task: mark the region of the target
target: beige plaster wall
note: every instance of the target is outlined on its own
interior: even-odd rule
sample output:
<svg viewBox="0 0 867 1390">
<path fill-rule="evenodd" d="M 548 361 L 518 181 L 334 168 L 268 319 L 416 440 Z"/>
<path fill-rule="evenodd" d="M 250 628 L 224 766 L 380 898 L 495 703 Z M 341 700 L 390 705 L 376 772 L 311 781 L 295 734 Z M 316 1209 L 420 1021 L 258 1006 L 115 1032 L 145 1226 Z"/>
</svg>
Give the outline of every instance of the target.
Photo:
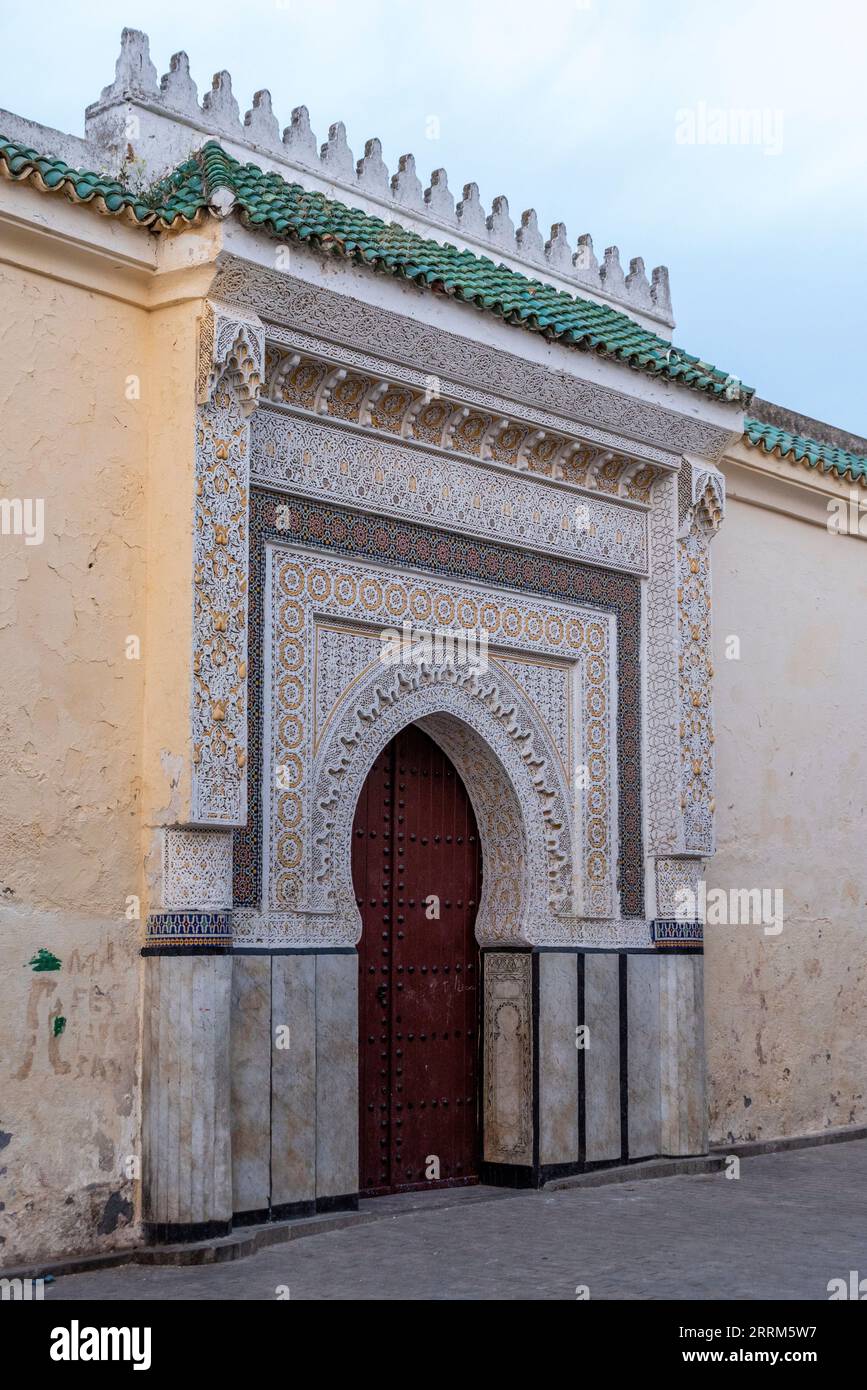
<svg viewBox="0 0 867 1390">
<path fill-rule="evenodd" d="M 822 496 L 806 508 L 792 481 L 763 481 L 759 489 L 741 469 L 726 467 L 730 499 L 723 527 L 713 543 L 713 562 L 718 853 L 706 871 L 709 888 L 783 888 L 785 921 L 780 935 L 765 935 L 760 925 L 706 926 L 706 1008 L 711 1142 L 798 1134 L 867 1121 L 867 852 L 864 845 L 867 762 L 862 726 L 867 682 L 867 543 L 829 534 L 823 526 L 734 499 L 730 493 L 761 492 L 769 504 L 809 511 L 821 521 L 826 507 Z M 740 637 L 740 660 L 725 659 L 725 637 Z"/>
<path fill-rule="evenodd" d="M 147 314 L 140 307 L 4 264 L 0 268 L 0 376 L 3 416 L 0 496 L 45 499 L 45 542 L 28 547 L 21 536 L 0 536 L 0 657 L 4 694 L 0 760 L 0 1198 L 0 1266 L 34 1255 L 103 1247 L 133 1238 L 136 1188 L 126 1168 L 138 1145 L 139 921 L 126 919 L 127 897 L 141 894 L 140 832 L 142 709 L 145 661 L 126 659 L 126 637 L 145 634 L 145 482 L 147 462 Z M 60 968 L 40 970 L 30 964 L 41 948 L 58 958 Z M 130 374 L 141 377 L 141 400 L 127 399 Z"/>
<path fill-rule="evenodd" d="M 195 398 L 197 325 L 202 303 L 199 299 L 166 305 L 150 313 L 150 422 L 147 500 L 148 567 L 144 717 L 142 747 L 142 853 L 146 869 L 143 910 L 161 906 L 160 825 L 188 822 L 191 809 L 190 698 L 193 603 L 192 597 L 196 405 Z"/>
</svg>

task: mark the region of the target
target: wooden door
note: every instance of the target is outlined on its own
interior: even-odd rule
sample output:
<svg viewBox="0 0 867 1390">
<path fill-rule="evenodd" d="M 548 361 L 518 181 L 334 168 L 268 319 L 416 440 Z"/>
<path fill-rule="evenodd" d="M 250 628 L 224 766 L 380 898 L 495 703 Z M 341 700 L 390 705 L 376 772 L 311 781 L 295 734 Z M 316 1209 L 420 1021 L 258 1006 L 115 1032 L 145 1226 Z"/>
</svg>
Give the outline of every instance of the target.
<svg viewBox="0 0 867 1390">
<path fill-rule="evenodd" d="M 480 962 L 473 928 L 481 889 L 481 855 L 475 817 L 465 788 L 449 759 L 421 729 L 411 724 L 388 745 L 370 771 L 355 811 L 352 851 L 353 882 L 364 928 L 359 948 L 360 1187 L 363 1195 L 476 1182 L 479 1162 L 478 1072 Z"/>
</svg>

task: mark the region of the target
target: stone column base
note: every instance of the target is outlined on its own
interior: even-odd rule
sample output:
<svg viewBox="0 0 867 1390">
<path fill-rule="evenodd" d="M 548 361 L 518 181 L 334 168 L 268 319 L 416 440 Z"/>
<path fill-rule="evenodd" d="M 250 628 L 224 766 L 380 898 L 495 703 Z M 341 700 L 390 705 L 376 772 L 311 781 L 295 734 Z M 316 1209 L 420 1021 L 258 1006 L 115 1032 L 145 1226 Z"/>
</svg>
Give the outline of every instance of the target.
<svg viewBox="0 0 867 1390">
<path fill-rule="evenodd" d="M 482 1180 L 500 1185 L 538 1187 L 559 1176 L 661 1157 L 697 1156 L 707 1153 L 703 1003 L 703 957 L 693 942 L 684 950 L 583 950 L 554 948 L 518 951 L 484 951 L 483 1043 L 483 1147 Z"/>
<path fill-rule="evenodd" d="M 152 949 L 144 958 L 143 1098 L 142 1135 L 143 1171 L 143 1223 L 148 1238 L 159 1243 L 213 1238 L 231 1231 L 232 1206 L 229 1041 L 232 956 L 225 954 Z"/>
</svg>

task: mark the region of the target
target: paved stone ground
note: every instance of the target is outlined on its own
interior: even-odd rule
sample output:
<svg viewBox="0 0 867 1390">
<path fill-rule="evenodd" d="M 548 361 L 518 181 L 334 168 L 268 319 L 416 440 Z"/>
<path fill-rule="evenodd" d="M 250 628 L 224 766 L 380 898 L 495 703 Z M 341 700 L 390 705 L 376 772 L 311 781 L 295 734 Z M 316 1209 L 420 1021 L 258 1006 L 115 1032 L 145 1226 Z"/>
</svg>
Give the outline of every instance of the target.
<svg viewBox="0 0 867 1390">
<path fill-rule="evenodd" d="M 587 1284 L 591 1299 L 827 1300 L 827 1281 L 856 1269 L 867 1277 L 867 1141 L 854 1141 L 742 1160 L 738 1181 L 719 1174 L 675 1177 L 591 1188 L 534 1193 L 505 1193 L 484 1188 L 386 1200 L 383 1220 L 269 1248 L 246 1259 L 210 1267 L 152 1268 L 133 1266 L 61 1278 L 46 1291 L 49 1298 L 76 1300 L 274 1300 L 278 1286 L 289 1286 L 291 1300 L 573 1300 L 577 1284 Z"/>
</svg>

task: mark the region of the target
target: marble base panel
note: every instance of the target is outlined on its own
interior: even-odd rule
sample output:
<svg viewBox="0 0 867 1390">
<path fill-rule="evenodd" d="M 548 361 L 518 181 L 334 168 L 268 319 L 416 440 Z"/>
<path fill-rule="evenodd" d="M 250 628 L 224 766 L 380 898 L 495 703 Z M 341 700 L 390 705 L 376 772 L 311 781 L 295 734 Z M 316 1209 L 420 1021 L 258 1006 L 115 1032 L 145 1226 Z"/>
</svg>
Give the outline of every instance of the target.
<svg viewBox="0 0 867 1390">
<path fill-rule="evenodd" d="M 355 950 L 235 951 L 231 954 L 151 954 L 145 958 L 143 1217 L 152 1239 L 195 1239 L 231 1230 L 231 1223 L 279 1219 L 354 1206 L 358 1189 L 358 962 Z M 556 1176 L 658 1156 L 689 1156 L 707 1151 L 703 1017 L 703 959 L 699 954 L 561 949 L 494 950 L 484 951 L 481 1086 L 482 1180 L 500 1185 L 537 1187 Z"/>
<path fill-rule="evenodd" d="M 230 1129 L 229 1029 L 232 958 L 227 954 L 149 955 L 144 962 L 142 1166 L 143 1190 L 143 1223 L 152 1240 L 199 1239 L 229 1232 L 232 1214 L 232 1167 Z"/>
<path fill-rule="evenodd" d="M 233 1209 L 247 1219 L 280 1218 L 325 1210 L 358 1194 L 357 953 L 300 952 L 233 954 L 231 1048 Z"/>
<path fill-rule="evenodd" d="M 556 1176 L 661 1156 L 696 1155 L 707 1151 L 701 955 L 644 951 L 577 951 L 552 948 L 525 952 L 485 951 L 484 1041 L 485 1121 L 483 1180 L 510 1186 L 538 1186 Z M 516 1149 L 503 1142 L 504 1122 L 518 1135 L 519 1116 L 528 1116 L 532 1131 Z M 518 990 L 516 980 L 526 981 L 526 990 Z"/>
</svg>

